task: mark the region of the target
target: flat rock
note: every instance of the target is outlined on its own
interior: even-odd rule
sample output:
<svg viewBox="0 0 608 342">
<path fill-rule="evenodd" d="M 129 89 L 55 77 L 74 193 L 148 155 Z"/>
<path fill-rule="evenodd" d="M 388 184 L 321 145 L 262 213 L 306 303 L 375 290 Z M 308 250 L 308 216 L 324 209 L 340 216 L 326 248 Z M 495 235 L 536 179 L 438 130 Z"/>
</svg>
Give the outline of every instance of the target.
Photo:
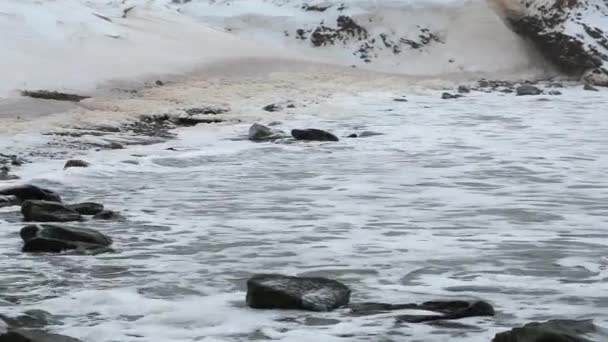
<svg viewBox="0 0 608 342">
<path fill-rule="evenodd" d="M 293 129 L 291 132 L 292 136 L 297 140 L 316 141 L 340 141 L 337 137 L 331 133 L 323 130 L 317 129 Z"/>
<path fill-rule="evenodd" d="M 49 100 L 63 101 L 76 102 L 80 102 L 81 100 L 89 98 L 89 96 L 85 96 L 54 91 L 41 90 L 33 91 L 25 90 L 21 92 L 22 97 L 23 96 L 40 99 Z"/>
<path fill-rule="evenodd" d="M 22 185 L 8 188 L 0 189 L 0 195 L 7 196 L 16 196 L 20 201 L 33 200 L 40 200 L 56 202 L 61 202 L 61 197 L 56 193 L 54 191 L 42 188 L 32 185 Z"/>
<path fill-rule="evenodd" d="M 81 214 L 61 203 L 57 202 L 34 200 L 28 200 L 22 203 L 21 211 L 24 217 L 25 221 L 48 222 L 63 222 L 78 221 L 82 220 Z"/>
<path fill-rule="evenodd" d="M 20 232 L 21 237 L 24 241 L 23 252 L 51 252 L 56 253 L 73 249 L 92 250 L 110 246 L 113 243 L 111 238 L 95 230 L 86 228 L 80 228 L 47 224 L 37 224 L 23 227 Z"/>
<path fill-rule="evenodd" d="M 553 320 L 545 322 L 534 322 L 526 324 L 522 327 L 518 327 L 506 332 L 499 333 L 493 338 L 492 342 L 599 342 L 598 330 L 591 320 Z M 600 341 L 607 341 L 605 334 Z"/>
<path fill-rule="evenodd" d="M 358 303 L 349 305 L 352 314 L 358 316 L 376 315 L 377 314 L 402 310 L 415 310 L 428 312 L 429 313 L 419 314 L 395 315 L 397 322 L 418 323 L 442 320 L 450 320 L 478 316 L 494 316 L 494 309 L 490 304 L 484 301 L 430 301 L 419 304 L 414 303 L 402 304 L 372 303 Z"/>
<path fill-rule="evenodd" d="M 329 311 L 348 304 L 350 297 L 350 289 L 345 285 L 337 281 L 325 278 L 315 277 L 295 277 L 276 274 L 258 274 L 250 278 L 247 282 L 247 291 L 246 302 L 249 307 L 257 309 L 296 309 L 314 311 Z"/>
<path fill-rule="evenodd" d="M 82 215 L 96 215 L 104 211 L 104 206 L 101 204 L 90 202 L 85 202 L 83 203 L 82 203 L 67 205 L 67 209 L 68 208 Z"/>
<path fill-rule="evenodd" d="M 448 99 L 456 99 L 464 96 L 460 95 L 461 94 L 452 94 L 447 92 L 443 92 L 445 93 L 442 93 L 441 98 L 445 100 Z"/>
</svg>

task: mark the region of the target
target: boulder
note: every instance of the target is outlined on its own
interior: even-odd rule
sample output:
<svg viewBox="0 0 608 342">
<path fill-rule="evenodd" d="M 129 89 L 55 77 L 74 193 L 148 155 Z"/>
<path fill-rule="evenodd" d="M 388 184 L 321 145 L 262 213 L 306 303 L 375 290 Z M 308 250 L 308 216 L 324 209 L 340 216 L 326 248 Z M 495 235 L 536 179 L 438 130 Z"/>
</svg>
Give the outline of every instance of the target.
<svg viewBox="0 0 608 342">
<path fill-rule="evenodd" d="M 72 159 L 67 161 L 64 166 L 64 169 L 67 169 L 73 167 L 87 167 L 91 165 L 88 162 L 81 160 Z"/>
<path fill-rule="evenodd" d="M 247 289 L 246 302 L 249 307 L 257 309 L 296 309 L 314 311 L 329 311 L 348 304 L 350 297 L 350 289 L 345 285 L 337 281 L 329 279 L 317 277 L 295 277 L 276 274 L 256 274 L 247 281 Z"/>
<path fill-rule="evenodd" d="M 12 196 L 8 195 L 10 196 L 0 196 L 0 208 L 10 206 L 18 205 L 19 203 L 19 201 L 16 196 Z"/>
<path fill-rule="evenodd" d="M 263 110 L 269 112 L 276 112 L 282 110 L 282 108 L 280 105 L 276 104 L 270 104 L 263 107 Z"/>
<path fill-rule="evenodd" d="M 534 95 L 538 95 L 542 94 L 542 90 L 537 87 L 530 85 L 523 85 L 516 88 L 516 94 L 519 96 Z"/>
<path fill-rule="evenodd" d="M 78 221 L 82 220 L 81 214 L 61 203 L 57 202 L 34 200 L 28 200 L 22 203 L 21 211 L 24 217 L 25 221 L 50 222 L 61 222 Z"/>
<path fill-rule="evenodd" d="M 583 88 L 584 90 L 589 91 L 595 91 L 595 92 L 599 91 L 598 89 L 589 84 L 585 84 Z"/>
<path fill-rule="evenodd" d="M 274 130 L 266 126 L 255 123 L 249 128 L 248 135 L 248 139 L 252 141 L 264 141 L 275 140 L 283 137 L 282 132 L 277 130 Z"/>
<path fill-rule="evenodd" d="M 448 320 L 479 316 L 494 316 L 494 311 L 493 306 L 484 301 L 475 301 L 471 302 L 465 301 L 432 301 L 419 304 L 412 303 L 408 304 L 363 303 L 353 304 L 349 305 L 352 314 L 358 316 L 372 315 L 399 310 L 422 310 L 438 313 L 436 314 L 428 314 L 400 315 L 396 316 L 397 322 L 417 323 L 441 320 Z"/>
<path fill-rule="evenodd" d="M 72 210 L 75 211 L 81 215 L 96 215 L 104 211 L 104 206 L 101 204 L 90 202 L 86 202 L 82 203 L 75 204 L 69 205 L 66 207 Z"/>
<path fill-rule="evenodd" d="M 545 322 L 535 322 L 526 324 L 522 327 L 518 327 L 508 331 L 496 334 L 491 342 L 599 342 L 599 337 L 592 336 L 598 332 L 598 330 L 591 320 L 552 320 Z M 601 340 L 605 342 L 606 338 L 604 335 Z"/>
<path fill-rule="evenodd" d="M 317 129 L 293 129 L 291 132 L 292 136 L 297 140 L 316 141 L 339 141 L 339 139 L 333 134 L 323 130 Z"/>
<path fill-rule="evenodd" d="M 67 250 L 77 249 L 86 250 L 90 250 L 102 248 L 110 246 L 113 243 L 111 238 L 93 229 L 71 227 L 47 224 L 37 224 L 23 227 L 20 232 L 21 237 L 24 241 L 23 252 L 49 252 L 58 253 Z"/>
<path fill-rule="evenodd" d="M 42 188 L 32 185 L 21 185 L 23 186 L 9 187 L 11 188 L 0 189 L 0 195 L 7 196 L 16 196 L 20 201 L 33 200 L 40 200 L 56 202 L 61 202 L 60 196 L 56 193 L 50 190 Z"/>
<path fill-rule="evenodd" d="M 579 76 L 584 80 L 595 85 L 608 86 L 608 19 L 608 2 L 601 0 L 491 0 L 499 14 L 513 31 L 532 41 L 544 56 L 567 73 Z"/>
</svg>

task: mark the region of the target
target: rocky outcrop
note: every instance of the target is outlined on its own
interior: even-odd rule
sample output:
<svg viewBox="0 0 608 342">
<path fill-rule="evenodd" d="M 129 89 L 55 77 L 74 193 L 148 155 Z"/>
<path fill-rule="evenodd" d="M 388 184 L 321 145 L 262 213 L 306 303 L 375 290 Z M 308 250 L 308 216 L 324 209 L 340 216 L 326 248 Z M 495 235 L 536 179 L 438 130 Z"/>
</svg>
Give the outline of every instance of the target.
<svg viewBox="0 0 608 342">
<path fill-rule="evenodd" d="M 591 320 L 552 320 L 545 322 L 535 322 L 526 324 L 522 327 L 518 327 L 506 332 L 498 333 L 491 342 L 598 342 L 601 340 L 592 337 L 598 330 Z M 607 336 L 603 336 L 601 341 L 605 341 Z"/>
<path fill-rule="evenodd" d="M 297 140 L 316 141 L 339 141 L 339 139 L 333 134 L 323 130 L 317 129 L 293 129 L 291 132 L 292 136 Z"/>
<path fill-rule="evenodd" d="M 539 95 L 543 93 L 543 91 L 537 87 L 530 85 L 523 85 L 516 88 L 516 94 L 519 96 L 530 96 Z"/>
<path fill-rule="evenodd" d="M 61 202 L 61 197 L 56 193 L 50 190 L 42 188 L 32 185 L 21 185 L 23 186 L 9 187 L 11 188 L 0 189 L 0 195 L 5 196 L 16 196 L 20 201 L 33 200 L 41 200 L 55 202 Z"/>
<path fill-rule="evenodd" d="M 516 33 L 531 40 L 538 48 L 543 55 L 567 73 L 579 75 L 587 82 L 602 86 L 608 86 L 608 30 L 608 2 L 600 0 L 491 0 L 501 16 Z"/>
<path fill-rule="evenodd" d="M 101 204 L 90 202 L 83 202 L 85 203 L 81 203 L 69 205 L 66 207 L 68 208 L 74 211 L 75 211 L 81 215 L 96 215 L 102 213 L 104 210 L 104 206 Z"/>
<path fill-rule="evenodd" d="M 325 278 L 309 277 L 295 277 L 276 274 L 259 274 L 254 276 L 247 281 L 247 291 L 246 302 L 249 307 L 257 309 L 297 309 L 313 311 L 329 311 L 348 304 L 350 297 L 350 289 L 345 285 L 337 281 Z"/>
<path fill-rule="evenodd" d="M 111 238 L 93 229 L 71 227 L 56 225 L 42 224 L 24 226 L 20 232 L 21 237 L 24 241 L 23 252 L 47 252 L 58 253 L 67 250 L 79 249 L 80 250 L 88 250 L 105 249 L 113 243 Z"/>
<path fill-rule="evenodd" d="M 82 220 L 81 214 L 61 203 L 57 202 L 34 200 L 28 200 L 22 203 L 21 211 L 24 217 L 25 221 L 46 222 L 63 222 L 78 221 Z"/>
</svg>

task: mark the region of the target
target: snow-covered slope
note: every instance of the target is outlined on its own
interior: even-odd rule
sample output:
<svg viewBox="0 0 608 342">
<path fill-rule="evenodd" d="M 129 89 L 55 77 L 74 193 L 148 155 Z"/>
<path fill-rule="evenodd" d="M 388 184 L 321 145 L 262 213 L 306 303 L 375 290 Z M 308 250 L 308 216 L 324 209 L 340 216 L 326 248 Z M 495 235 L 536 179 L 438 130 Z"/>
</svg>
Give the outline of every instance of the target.
<svg viewBox="0 0 608 342">
<path fill-rule="evenodd" d="M 586 81 L 599 85 L 608 85 L 608 36 L 605 32 L 608 27 L 608 2 L 601 0 L 491 0 L 512 29 L 535 42 L 544 55 L 568 72 L 581 75 Z"/>
</svg>

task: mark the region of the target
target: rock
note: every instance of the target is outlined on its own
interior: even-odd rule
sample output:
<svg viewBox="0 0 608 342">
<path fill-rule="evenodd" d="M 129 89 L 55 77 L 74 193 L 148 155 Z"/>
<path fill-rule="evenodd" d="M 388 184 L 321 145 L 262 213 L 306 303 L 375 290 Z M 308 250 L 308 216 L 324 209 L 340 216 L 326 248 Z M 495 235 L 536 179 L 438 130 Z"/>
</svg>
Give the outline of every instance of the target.
<svg viewBox="0 0 608 342">
<path fill-rule="evenodd" d="M 334 135 L 326 131 L 318 129 L 306 129 L 302 130 L 298 129 L 293 129 L 291 132 L 292 136 L 297 140 L 316 141 L 339 141 L 339 139 Z"/>
<path fill-rule="evenodd" d="M 463 94 L 470 93 L 470 88 L 466 86 L 462 85 L 460 86 L 459 86 L 457 90 L 459 92 L 457 93 Z"/>
<path fill-rule="evenodd" d="M 542 90 L 534 86 L 530 85 L 524 85 L 517 87 L 516 92 L 516 94 L 519 96 L 534 95 L 538 95 L 542 94 Z"/>
<path fill-rule="evenodd" d="M 598 342 L 601 340 L 589 339 L 588 335 L 593 334 L 597 332 L 597 328 L 591 320 L 553 320 L 541 323 L 537 322 L 529 323 L 521 327 L 515 328 L 509 331 L 496 334 L 492 342 L 594 342 Z M 605 335 L 602 340 L 606 340 Z"/>
<path fill-rule="evenodd" d="M 599 91 L 598 89 L 589 84 L 585 84 L 583 88 L 584 90 L 589 91 L 597 91 L 595 92 Z"/>
<path fill-rule="evenodd" d="M 555 90 L 552 90 L 547 93 L 550 95 L 554 95 L 554 96 L 558 95 L 562 95 L 563 94 L 559 91 Z"/>
<path fill-rule="evenodd" d="M 67 169 L 73 167 L 87 167 L 91 165 L 88 162 L 81 160 L 72 159 L 67 161 L 64 166 L 64 169 Z"/>
<path fill-rule="evenodd" d="M 276 112 L 282 110 L 282 107 L 276 104 L 270 104 L 268 105 L 263 107 L 263 111 L 264 110 L 268 112 Z"/>
<path fill-rule="evenodd" d="M 248 139 L 252 141 L 265 141 L 274 140 L 284 137 L 281 131 L 271 129 L 271 128 L 255 123 L 249 129 L 248 135 Z"/>
<path fill-rule="evenodd" d="M 456 94 L 451 94 L 447 92 L 442 93 L 442 94 L 441 98 L 445 100 L 446 99 L 456 99 L 462 97 L 462 95 Z"/>
<path fill-rule="evenodd" d="M 22 203 L 21 211 L 24 217 L 25 221 L 50 222 L 60 222 L 78 221 L 82 220 L 81 214 L 58 202 L 44 201 L 38 200 L 28 200 Z"/>
<path fill-rule="evenodd" d="M 7 196 L 0 196 L 0 208 L 10 206 L 18 205 L 19 203 L 18 197 L 9 195 Z"/>
<path fill-rule="evenodd" d="M 393 101 L 398 102 L 407 102 L 409 101 L 405 98 L 394 98 Z"/>
<path fill-rule="evenodd" d="M 38 330 L 29 330 L 14 328 L 8 328 L 3 331 L 0 327 L 0 342 L 81 342 L 81 341 L 71 337 L 46 332 Z"/>
<path fill-rule="evenodd" d="M 440 320 L 447 320 L 478 316 L 494 316 L 494 309 L 490 304 L 484 301 L 466 302 L 468 301 L 432 301 L 419 304 L 412 303 L 408 304 L 363 303 L 353 304 L 349 305 L 352 314 L 359 316 L 374 315 L 387 312 L 406 309 L 431 311 L 438 313 L 435 315 L 404 315 L 396 316 L 397 322 L 419 323 Z"/>
<path fill-rule="evenodd" d="M 21 185 L 23 186 L 9 187 L 11 188 L 0 189 L 0 195 L 7 196 L 16 196 L 20 201 L 33 200 L 40 200 L 57 202 L 61 202 L 60 196 L 56 193 L 50 190 L 42 188 L 32 185 Z"/>
<path fill-rule="evenodd" d="M 57 225 L 45 224 L 27 225 L 21 229 L 20 234 L 24 242 L 22 252 L 49 252 L 58 253 L 67 250 L 75 249 L 88 250 L 103 248 L 109 246 L 113 243 L 111 238 L 93 229 L 70 227 Z"/>
<path fill-rule="evenodd" d="M 49 325 L 60 325 L 61 321 L 49 313 L 43 310 L 32 309 L 24 312 L 18 316 L 14 317 L 10 317 L 2 314 L 0 314 L 0 319 L 10 326 L 14 328 L 42 328 Z"/>
<path fill-rule="evenodd" d="M 258 274 L 250 278 L 247 282 L 247 289 L 246 302 L 249 307 L 257 309 L 297 309 L 313 311 L 329 311 L 348 304 L 350 297 L 350 290 L 346 285 L 334 280 L 323 278 L 294 277 L 275 274 Z"/>
<path fill-rule="evenodd" d="M 358 138 L 358 135 L 355 133 L 348 135 L 347 138 Z"/>
<path fill-rule="evenodd" d="M 89 98 L 89 96 L 84 96 L 53 91 L 40 90 L 34 91 L 28 91 L 26 90 L 21 92 L 22 97 L 23 96 L 40 99 L 51 100 L 63 101 L 76 102 L 80 102 L 81 100 Z"/>
<path fill-rule="evenodd" d="M 109 146 L 110 149 L 122 149 L 125 147 L 121 144 L 116 142 L 111 142 Z"/>
<path fill-rule="evenodd" d="M 98 220 L 107 220 L 122 221 L 125 219 L 120 213 L 110 210 L 103 210 L 103 211 L 93 216 L 93 219 Z"/>
<path fill-rule="evenodd" d="M 196 115 L 217 115 L 226 113 L 231 109 L 227 108 L 219 107 L 203 106 L 205 107 L 199 107 L 187 109 L 186 108 L 185 113 L 191 116 Z"/>
<path fill-rule="evenodd" d="M 535 1 L 521 0 L 492 0 L 495 8 L 513 31 L 531 40 L 542 54 L 565 72 L 571 74 L 580 76 L 586 81 L 596 85 L 604 86 L 608 85 L 608 37 L 606 33 L 608 29 L 608 2 L 601 0 L 539 0 Z"/>
<path fill-rule="evenodd" d="M 66 207 L 72 210 L 75 211 L 81 215 L 96 215 L 104 211 L 104 206 L 101 204 L 90 202 L 86 202 L 82 203 L 75 204 L 69 205 Z"/>
<path fill-rule="evenodd" d="M 346 137 L 351 138 L 362 138 L 374 136 L 383 135 L 385 134 L 377 132 L 369 131 L 364 131 L 358 134 L 354 133 Z"/>
<path fill-rule="evenodd" d="M 164 84 L 165 83 L 160 80 L 156 80 L 155 83 L 157 86 L 163 86 Z"/>
</svg>

